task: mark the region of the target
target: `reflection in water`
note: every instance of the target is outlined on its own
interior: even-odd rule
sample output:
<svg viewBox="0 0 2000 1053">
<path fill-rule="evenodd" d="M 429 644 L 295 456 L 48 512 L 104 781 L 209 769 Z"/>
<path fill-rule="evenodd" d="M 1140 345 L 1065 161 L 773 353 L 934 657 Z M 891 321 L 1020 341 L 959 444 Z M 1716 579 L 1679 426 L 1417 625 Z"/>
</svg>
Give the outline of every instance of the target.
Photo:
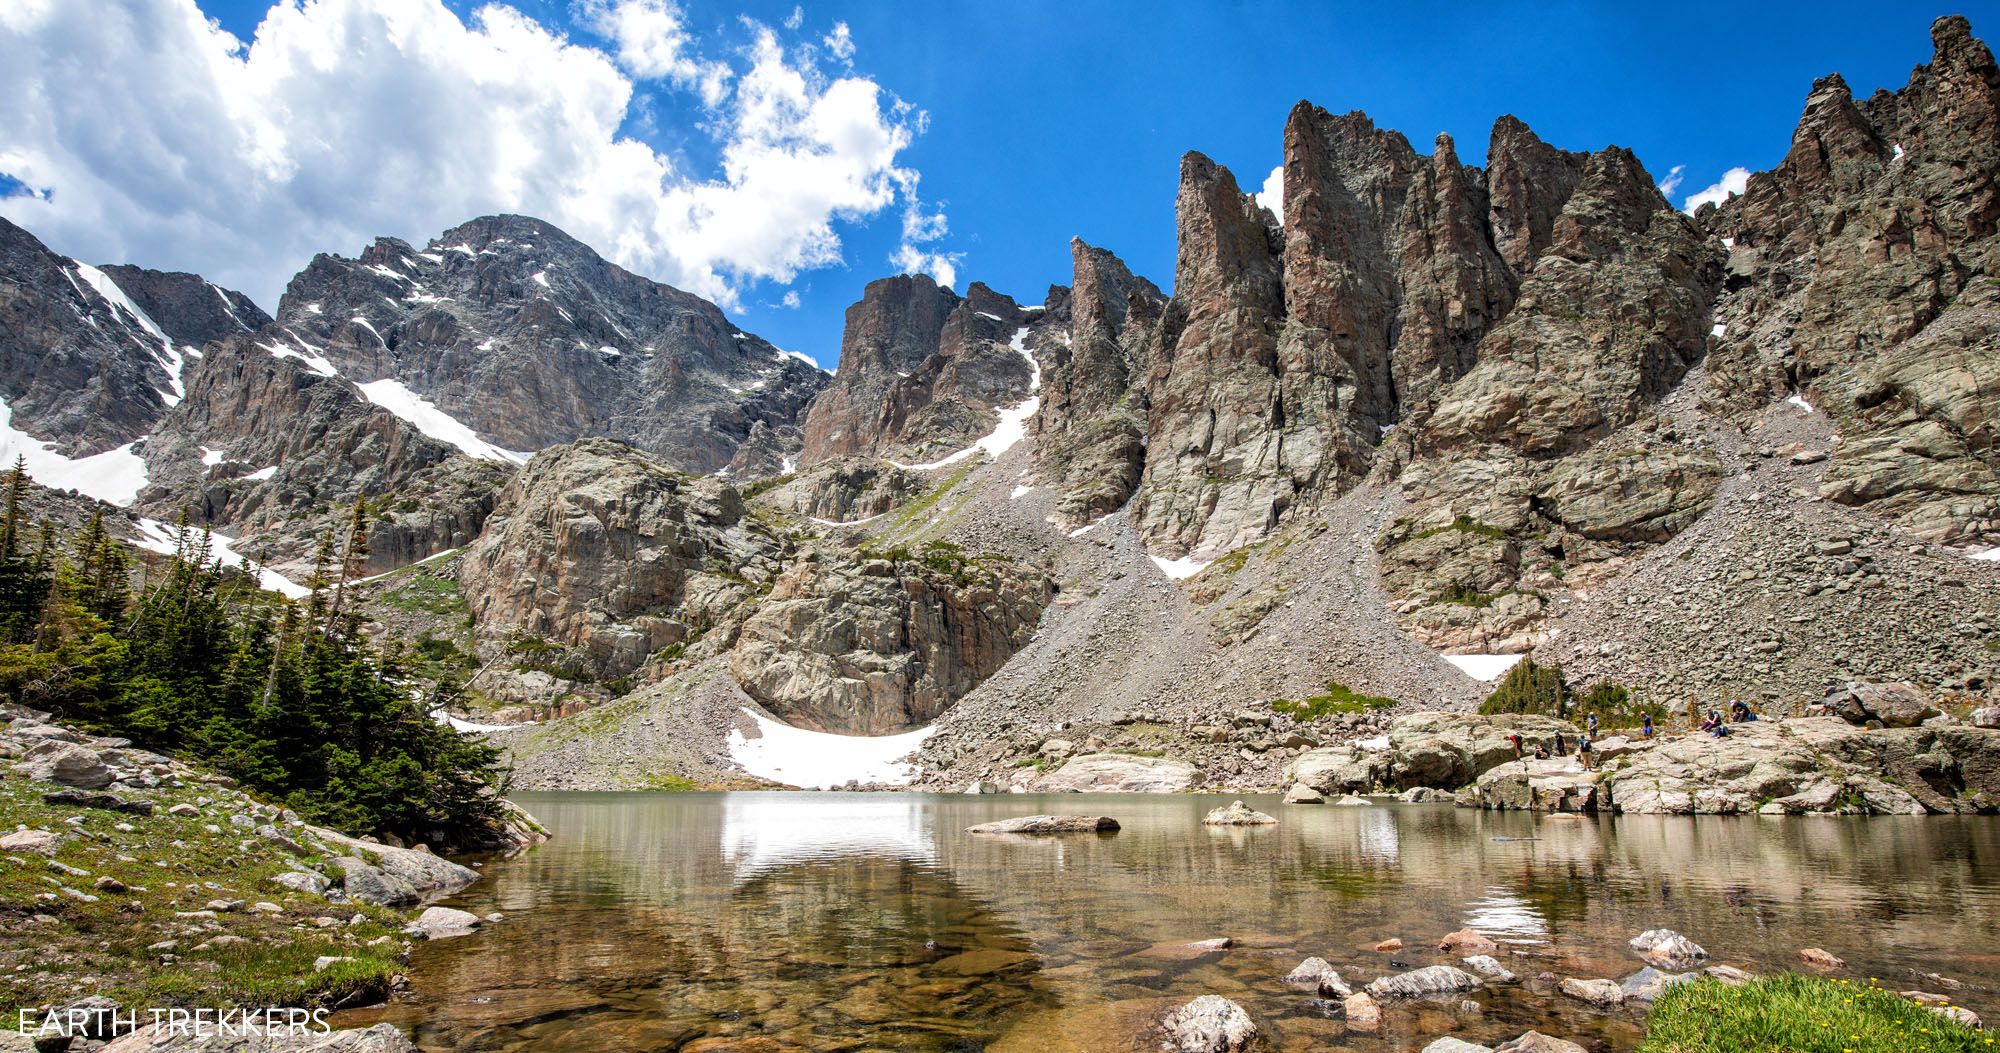
<svg viewBox="0 0 2000 1053">
<path fill-rule="evenodd" d="M 1629 817 L 1566 821 L 1438 806 L 1298 807 L 1248 800 L 1281 818 L 1277 827 L 1214 833 L 1199 823 L 1218 798 L 759 794 L 545 794 L 522 799 L 557 835 L 526 857 L 497 863 L 456 905 L 509 918 L 477 936 L 419 946 L 410 966 L 418 997 L 341 1021 L 396 1020 L 431 1050 L 712 1050 L 1135 1053 L 1150 1046 L 1145 1027 L 1166 1005 L 1208 992 L 1236 999 L 1257 1018 L 1272 1052 L 1412 1053 L 1443 1032 L 1489 1044 L 1531 1028 L 1631 1049 L 1641 1031 L 1637 1014 L 1599 1014 L 1513 988 L 1483 993 L 1478 1014 L 1442 1005 L 1391 1007 L 1380 1034 L 1353 1033 L 1277 980 L 1304 955 L 1319 955 L 1359 982 L 1395 969 L 1374 944 L 1398 936 L 1411 967 L 1452 961 L 1432 949 L 1441 935 L 1468 925 L 1504 941 L 1500 957 L 1521 973 L 1624 977 L 1640 965 L 1624 943 L 1641 930 L 1667 926 L 1692 936 L 1723 962 L 1762 972 L 1789 966 L 1798 947 L 1822 946 L 1887 983 L 1935 970 L 1966 982 L 1969 1008 L 2000 985 L 2000 819 Z M 1124 824 L 1118 834 L 1039 838 L 967 836 L 966 825 L 1033 812 L 1106 813 Z M 1227 934 L 1237 945 L 1224 954 L 1188 954 L 1179 945 Z"/>
<path fill-rule="evenodd" d="M 1465 927 L 1473 929 L 1504 943 L 1535 944 L 1547 942 L 1548 927 L 1544 918 L 1530 901 L 1510 894 L 1505 888 L 1493 887 L 1485 898 L 1470 903 L 1464 919 Z"/>
<path fill-rule="evenodd" d="M 930 864 L 936 857 L 935 843 L 928 826 L 929 813 L 914 796 L 890 794 L 832 794 L 743 793 L 724 796 L 721 855 L 740 881 L 762 870 L 785 865 L 855 858 L 897 859 Z"/>
</svg>

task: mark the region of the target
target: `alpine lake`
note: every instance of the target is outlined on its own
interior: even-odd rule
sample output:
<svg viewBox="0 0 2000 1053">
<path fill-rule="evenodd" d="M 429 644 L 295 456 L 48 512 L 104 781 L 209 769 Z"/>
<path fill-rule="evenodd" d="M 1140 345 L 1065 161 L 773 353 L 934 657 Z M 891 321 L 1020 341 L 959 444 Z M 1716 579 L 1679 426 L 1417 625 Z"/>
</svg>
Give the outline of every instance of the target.
<svg viewBox="0 0 2000 1053">
<path fill-rule="evenodd" d="M 1159 1049 L 1155 1023 L 1168 1009 L 1204 993 L 1232 998 L 1254 1017 L 1266 1051 L 1414 1052 L 1444 1034 L 1491 1045 L 1533 1028 L 1598 1049 L 1631 1050 L 1644 1034 L 1643 1005 L 1596 1011 L 1533 982 L 1536 976 L 1625 978 L 1644 965 L 1626 942 L 1645 929 L 1672 928 L 1706 947 L 1713 962 L 1760 973 L 1800 967 L 1797 950 L 1818 946 L 1847 960 L 1842 975 L 1902 991 L 1936 972 L 1964 983 L 1961 1003 L 1984 1014 L 2000 1002 L 2000 818 L 1561 817 L 1382 802 L 1370 806 L 1282 805 L 1275 796 L 1241 798 L 1281 821 L 1266 827 L 1203 827 L 1202 816 L 1233 796 L 741 793 L 538 793 L 515 798 L 553 832 L 551 842 L 515 858 L 484 861 L 484 879 L 446 905 L 505 917 L 470 936 L 417 945 L 408 968 L 414 991 L 383 1007 L 342 1013 L 339 1025 L 394 1021 L 431 1050 L 543 1051 L 1132 1053 Z M 1327 959 L 1355 988 L 1381 975 L 1460 960 L 1435 948 L 1441 936 L 1469 926 L 1501 943 L 1494 956 L 1524 981 L 1435 1002 L 1385 1002 L 1379 1030 L 1351 1030 L 1334 1001 L 1285 987 L 1282 977 L 1308 955 Z M 1036 813 L 1107 814 L 1123 825 L 1116 833 L 1037 836 L 966 834 L 968 825 Z M 1234 942 L 1219 952 L 1184 946 L 1222 936 Z M 1396 937 L 1403 951 L 1374 950 Z"/>
</svg>

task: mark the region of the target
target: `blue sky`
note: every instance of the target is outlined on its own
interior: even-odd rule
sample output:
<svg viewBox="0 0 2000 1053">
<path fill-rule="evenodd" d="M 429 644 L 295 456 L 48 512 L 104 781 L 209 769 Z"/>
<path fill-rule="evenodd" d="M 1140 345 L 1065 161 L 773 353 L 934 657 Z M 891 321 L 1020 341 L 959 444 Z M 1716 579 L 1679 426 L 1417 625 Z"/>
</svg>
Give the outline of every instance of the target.
<svg viewBox="0 0 2000 1053">
<path fill-rule="evenodd" d="M 1996 3 L 1736 5 L 1725 11 L 1605 3 L 1416 5 L 1235 3 L 852 4 L 806 3 L 793 38 L 811 40 L 845 22 L 856 47 L 852 70 L 925 113 L 928 121 L 895 162 L 918 173 L 924 206 L 944 211 L 950 231 L 927 247 L 957 255 L 958 288 L 978 279 L 1030 303 L 1069 275 L 1067 243 L 1072 234 L 1110 248 L 1164 287 L 1170 286 L 1174 255 L 1173 201 L 1179 156 L 1197 148 L 1229 167 L 1253 191 L 1279 161 L 1283 116 L 1302 97 L 1336 111 L 1360 108 L 1426 153 L 1439 130 L 1452 134 L 1464 161 L 1480 164 L 1493 118 L 1510 112 L 1565 149 L 1630 146 L 1658 179 L 1676 165 L 1687 166 L 1678 198 L 1713 183 L 1730 167 L 1767 168 L 1781 159 L 1811 80 L 1838 70 L 1859 94 L 1900 85 L 1930 53 L 1927 26 L 1935 15 L 1961 10 L 1983 37 L 2000 25 Z M 746 328 L 833 365 L 844 311 L 869 280 L 887 273 L 903 232 L 895 208 L 834 226 L 842 241 L 839 264 L 802 269 L 789 281 L 745 280 L 731 314 Z M 720 147 L 690 90 L 641 81 L 641 100 L 621 130 L 694 173 L 715 167 Z M 745 20 L 780 28 L 795 10 L 790 1 L 725 5 L 687 0 L 678 5 L 688 32 L 710 54 L 741 52 L 755 37 Z M 511 7 L 578 43 L 604 47 L 579 5 L 563 0 L 515 0 Z M 270 4 L 248 0 L 197 0 L 202 10 L 239 38 L 249 40 Z M 464 18 L 476 5 L 446 0 Z M 797 292 L 798 307 L 779 306 L 787 291 Z M 323 246 L 351 253 L 358 243 Z"/>
</svg>

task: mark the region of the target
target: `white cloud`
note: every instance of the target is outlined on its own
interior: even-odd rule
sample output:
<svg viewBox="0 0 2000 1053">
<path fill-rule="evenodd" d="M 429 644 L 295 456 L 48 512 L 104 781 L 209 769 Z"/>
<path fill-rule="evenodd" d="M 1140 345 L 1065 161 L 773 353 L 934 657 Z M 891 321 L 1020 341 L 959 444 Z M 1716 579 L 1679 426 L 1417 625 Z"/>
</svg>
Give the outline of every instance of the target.
<svg viewBox="0 0 2000 1053">
<path fill-rule="evenodd" d="M 1686 164 L 1678 164 L 1671 168 L 1664 179 L 1659 182 L 1658 189 L 1663 196 L 1670 198 L 1684 182 Z"/>
<path fill-rule="evenodd" d="M 706 107 L 719 106 L 726 93 L 731 71 L 725 63 L 703 60 L 693 54 L 694 43 L 688 35 L 680 10 L 663 0 L 586 0 L 578 11 L 584 24 L 615 43 L 618 65 L 636 77 L 663 80 L 679 86 L 697 88 Z"/>
<path fill-rule="evenodd" d="M 910 244 L 904 243 L 889 258 L 889 262 L 906 273 L 928 273 L 940 286 L 956 287 L 956 264 L 963 258 L 961 253 L 932 253 Z"/>
<path fill-rule="evenodd" d="M 823 38 L 823 43 L 834 58 L 843 62 L 851 62 L 855 52 L 855 47 L 848 24 L 844 22 L 838 22 L 831 33 Z"/>
<path fill-rule="evenodd" d="M 1258 204 L 1271 210 L 1275 217 L 1282 223 L 1284 217 L 1283 206 L 1283 169 L 1281 165 L 1272 170 L 1263 183 L 1261 190 L 1253 196 Z"/>
<path fill-rule="evenodd" d="M 272 9 L 247 45 L 208 21 L 190 0 L 134 0 L 112 5 L 0 0 L 0 138 L 12 177 L 53 194 L 0 198 L 0 211 L 68 255 L 197 271 L 273 305 L 282 283 L 317 251 L 355 252 L 378 234 L 420 241 L 476 215 L 510 210 L 546 218 L 625 266 L 733 306 L 743 286 L 842 261 L 839 226 L 886 211 L 918 176 L 896 163 L 926 118 L 865 76 L 822 74 L 808 45 L 789 50 L 771 29 L 751 23 L 752 45 L 723 61 L 705 57 L 667 0 L 586 0 L 585 25 L 609 41 L 608 50 L 578 45 L 505 5 L 485 5 L 464 22 L 436 0 L 285 0 Z M 717 172 L 697 172 L 619 131 L 629 118 L 646 116 L 635 78 L 694 93 L 707 116 L 700 127 L 721 140 Z"/>
<path fill-rule="evenodd" d="M 1742 194 L 1747 186 L 1747 181 L 1752 173 L 1745 167 L 1734 167 L 1725 172 L 1718 182 L 1687 197 L 1682 206 L 1683 211 L 1692 214 L 1706 203 L 1721 204 L 1731 197 Z"/>
<path fill-rule="evenodd" d="M 790 309 L 798 309 L 801 305 L 801 300 L 796 290 L 788 290 L 781 299 L 780 304 L 783 308 Z"/>
<path fill-rule="evenodd" d="M 803 24 L 804 14 L 802 6 L 795 5 L 790 15 L 784 20 L 783 24 L 786 29 L 795 31 Z"/>
</svg>

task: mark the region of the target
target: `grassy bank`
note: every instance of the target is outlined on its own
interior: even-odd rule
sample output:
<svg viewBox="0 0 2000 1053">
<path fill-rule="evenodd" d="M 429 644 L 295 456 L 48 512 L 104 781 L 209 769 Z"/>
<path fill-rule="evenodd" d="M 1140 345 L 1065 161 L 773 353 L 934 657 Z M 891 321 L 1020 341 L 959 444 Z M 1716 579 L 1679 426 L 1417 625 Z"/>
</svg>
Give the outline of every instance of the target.
<svg viewBox="0 0 2000 1053">
<path fill-rule="evenodd" d="M 1788 974 L 1756 980 L 1735 988 L 1710 979 L 1675 986 L 1654 1005 L 1648 1024 L 1648 1036 L 1637 1053 L 1941 1053 L 1989 1053 L 1996 1047 L 1986 1033 L 1948 1021 L 1938 1013 L 1875 986 L 1843 980 Z"/>
<path fill-rule="evenodd" d="M 277 811 L 229 788 L 204 784 L 117 794 L 154 805 L 151 816 L 43 803 L 52 784 L 0 777 L 0 832 L 24 827 L 62 835 L 52 855 L 19 848 L 0 853 L 0 1015 L 11 1027 L 18 1010 L 61 1005 L 86 995 L 106 995 L 126 1006 L 331 1006 L 385 995 L 405 947 L 400 931 L 408 915 L 374 905 L 333 903 L 278 885 L 272 878 L 300 868 L 335 875 L 328 857 L 294 852 L 231 819 L 271 824 Z M 347 959 L 316 970 L 314 962 L 322 957 Z M 194 814 L 171 814 L 176 805 L 192 806 Z"/>
</svg>

